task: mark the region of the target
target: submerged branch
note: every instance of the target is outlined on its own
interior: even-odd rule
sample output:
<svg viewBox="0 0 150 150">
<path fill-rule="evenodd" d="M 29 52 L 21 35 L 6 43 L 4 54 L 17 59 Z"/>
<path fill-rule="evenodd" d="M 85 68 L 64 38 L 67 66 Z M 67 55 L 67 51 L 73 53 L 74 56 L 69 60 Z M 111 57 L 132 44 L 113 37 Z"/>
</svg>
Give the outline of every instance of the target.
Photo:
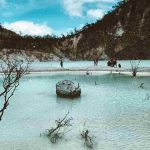
<svg viewBox="0 0 150 150">
<path fill-rule="evenodd" d="M 81 134 L 81 136 L 84 140 L 84 145 L 88 147 L 89 148 L 93 148 L 94 144 L 94 142 L 93 137 L 89 135 L 89 130 L 87 129 L 88 130 L 83 130 Z"/>
<path fill-rule="evenodd" d="M 55 121 L 56 125 L 57 126 L 53 128 L 53 126 L 51 129 L 47 130 L 47 133 L 46 134 L 52 143 L 55 143 L 64 136 L 65 132 L 65 129 L 71 126 L 72 126 L 71 121 L 74 119 L 70 118 L 67 118 L 69 114 L 69 112 L 61 119 L 59 119 Z"/>
</svg>

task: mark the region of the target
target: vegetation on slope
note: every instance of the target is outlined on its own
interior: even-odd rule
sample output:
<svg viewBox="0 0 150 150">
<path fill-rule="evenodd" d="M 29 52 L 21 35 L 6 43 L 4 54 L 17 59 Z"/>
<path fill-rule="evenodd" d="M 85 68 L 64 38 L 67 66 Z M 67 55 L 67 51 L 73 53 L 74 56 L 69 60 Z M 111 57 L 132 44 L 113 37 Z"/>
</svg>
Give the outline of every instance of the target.
<svg viewBox="0 0 150 150">
<path fill-rule="evenodd" d="M 37 51 L 51 53 L 57 53 L 61 52 L 67 57 L 71 59 L 92 59 L 97 56 L 102 59 L 106 59 L 108 57 L 115 57 L 119 59 L 131 59 L 135 58 L 142 59 L 150 59 L 150 5 L 149 0 L 124 0 L 119 2 L 116 6 L 101 19 L 96 22 L 91 24 L 87 24 L 80 30 L 75 30 L 66 36 L 62 35 L 60 38 L 53 36 L 48 35 L 43 37 L 21 36 L 11 31 L 7 30 L 0 26 L 0 48 L 15 49 L 21 50 L 21 49 L 29 51 Z"/>
</svg>

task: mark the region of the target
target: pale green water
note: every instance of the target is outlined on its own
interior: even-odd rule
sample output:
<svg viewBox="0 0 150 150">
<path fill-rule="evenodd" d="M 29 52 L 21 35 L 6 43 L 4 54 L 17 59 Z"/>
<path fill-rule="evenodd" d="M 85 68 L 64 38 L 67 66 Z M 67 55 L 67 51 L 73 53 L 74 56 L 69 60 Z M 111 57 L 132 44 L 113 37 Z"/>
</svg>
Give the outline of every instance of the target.
<svg viewBox="0 0 150 150">
<path fill-rule="evenodd" d="M 86 149 L 83 145 L 83 141 L 80 140 L 79 135 L 79 130 L 83 129 L 83 124 L 86 123 L 86 125 L 96 137 L 95 141 L 98 142 L 95 149 L 102 150 L 150 150 L 150 100 L 145 101 L 146 94 L 150 94 L 150 77 L 143 77 L 133 78 L 129 76 L 114 74 L 110 74 L 95 76 L 60 74 L 56 74 L 54 75 L 30 75 L 22 79 L 21 83 L 7 110 L 1 123 L 0 124 L 0 150 L 67 150 Z M 68 111 L 70 111 L 70 115 L 73 119 L 74 126 L 73 130 L 66 135 L 65 139 L 59 142 L 55 145 L 52 145 L 47 138 L 38 136 L 47 129 L 52 126 L 54 121 L 58 118 L 64 115 Z M 72 100 L 57 98 L 55 91 L 55 86 L 57 82 L 64 79 L 75 80 L 79 82 L 82 90 L 82 93 L 80 98 Z M 141 83 L 144 83 L 144 89 L 139 88 Z M 95 80 L 98 85 L 95 85 Z"/>
<path fill-rule="evenodd" d="M 145 100 L 147 94 L 150 95 L 150 77 L 143 77 L 133 78 L 129 76 L 114 74 L 107 74 L 91 76 L 81 75 L 70 75 L 66 73 L 58 73 L 56 74 L 50 74 L 30 75 L 23 78 L 19 87 L 10 103 L 8 108 L 0 125 L 0 150 L 50 150 L 48 149 L 57 150 L 68 150 L 85 149 L 79 135 L 79 132 L 83 127 L 84 122 L 86 125 L 96 137 L 95 141 L 97 144 L 95 149 L 112 150 L 150 150 L 150 100 Z M 70 116 L 74 119 L 73 123 L 74 127 L 72 131 L 65 136 L 65 138 L 56 145 L 52 145 L 46 137 L 40 137 L 40 134 L 53 125 L 54 121 L 68 112 L 70 110 Z M 64 79 L 75 80 L 79 82 L 82 89 L 82 94 L 80 98 L 72 100 L 57 98 L 55 91 L 55 86 L 57 82 Z M 92 61 L 70 61 L 72 62 L 64 61 L 64 67 L 86 67 L 94 65 Z M 58 62 L 37 62 L 32 64 L 32 68 L 39 69 L 48 69 L 52 67 L 60 67 Z M 130 68 L 130 61 L 118 61 L 124 67 Z M 149 67 L 150 61 L 142 61 L 139 67 Z M 100 61 L 99 66 L 106 66 L 107 62 L 105 61 Z M 139 88 L 141 83 L 144 83 L 144 89 Z M 96 82 L 99 85 L 95 85 L 95 80 Z"/>
</svg>

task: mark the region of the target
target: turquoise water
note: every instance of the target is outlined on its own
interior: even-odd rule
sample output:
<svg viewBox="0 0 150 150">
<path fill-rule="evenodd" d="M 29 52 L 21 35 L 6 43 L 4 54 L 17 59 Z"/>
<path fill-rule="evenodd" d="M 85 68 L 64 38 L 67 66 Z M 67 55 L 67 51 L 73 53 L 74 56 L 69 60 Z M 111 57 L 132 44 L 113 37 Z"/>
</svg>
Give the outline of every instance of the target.
<svg viewBox="0 0 150 150">
<path fill-rule="evenodd" d="M 150 150 L 150 99 L 146 101 L 146 95 L 150 95 L 150 77 L 143 77 L 133 78 L 129 76 L 116 74 L 94 75 L 90 76 L 82 75 L 71 75 L 67 74 L 58 74 L 28 75 L 22 79 L 20 85 L 10 103 L 10 105 L 6 111 L 2 121 L 0 124 L 0 150 L 13 150 L 11 149 L 20 150 L 49 150 L 47 149 L 58 150 L 62 149 L 66 150 L 69 149 L 73 150 L 78 149 L 85 149 L 83 142 L 80 138 L 79 134 L 84 126 L 90 130 L 91 134 L 95 136 L 96 148 L 94 149 L 113 150 L 127 150 L 131 149 L 142 150 Z M 69 110 L 70 116 L 73 117 L 73 128 L 65 137 L 62 141 L 55 145 L 51 144 L 49 140 L 43 136 L 39 136 L 53 125 L 55 120 L 64 116 Z M 73 100 L 56 97 L 55 86 L 57 82 L 64 79 L 75 80 L 79 82 L 82 90 L 81 97 Z M 144 90 L 139 87 L 141 83 L 144 83 Z"/>
</svg>

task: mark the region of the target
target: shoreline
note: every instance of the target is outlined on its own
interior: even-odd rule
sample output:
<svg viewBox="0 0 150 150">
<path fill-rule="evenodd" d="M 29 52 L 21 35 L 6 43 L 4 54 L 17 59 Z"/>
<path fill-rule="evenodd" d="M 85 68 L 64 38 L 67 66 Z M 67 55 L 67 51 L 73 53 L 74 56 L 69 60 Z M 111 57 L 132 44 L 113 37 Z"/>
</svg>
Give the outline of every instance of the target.
<svg viewBox="0 0 150 150">
<path fill-rule="evenodd" d="M 53 68 L 41 70 L 39 69 L 35 70 L 37 69 L 31 69 L 29 73 L 30 74 L 61 74 L 63 73 L 81 75 L 100 75 L 112 73 L 113 74 L 122 74 L 132 76 L 131 69 L 127 68 L 118 68 L 106 67 L 98 66 L 94 67 L 96 66 L 90 66 L 92 67 L 78 68 Z M 138 69 L 137 76 L 150 76 L 150 67 L 147 67 L 145 68 L 142 67 Z"/>
<path fill-rule="evenodd" d="M 44 75 L 49 74 L 53 75 L 54 74 L 67 74 L 84 75 L 99 75 L 110 74 L 110 73 L 114 74 L 118 74 L 132 76 L 132 72 L 130 68 L 118 68 L 112 67 L 96 66 L 90 66 L 88 67 L 77 67 L 65 68 L 51 67 L 48 69 L 41 69 L 33 68 L 29 69 L 28 73 L 26 74 L 29 75 L 36 74 L 40 75 L 38 74 Z M 137 76 L 150 76 L 150 67 L 139 67 L 137 74 Z M 0 73 L 1 76 L 3 74 L 1 70 Z"/>
</svg>

